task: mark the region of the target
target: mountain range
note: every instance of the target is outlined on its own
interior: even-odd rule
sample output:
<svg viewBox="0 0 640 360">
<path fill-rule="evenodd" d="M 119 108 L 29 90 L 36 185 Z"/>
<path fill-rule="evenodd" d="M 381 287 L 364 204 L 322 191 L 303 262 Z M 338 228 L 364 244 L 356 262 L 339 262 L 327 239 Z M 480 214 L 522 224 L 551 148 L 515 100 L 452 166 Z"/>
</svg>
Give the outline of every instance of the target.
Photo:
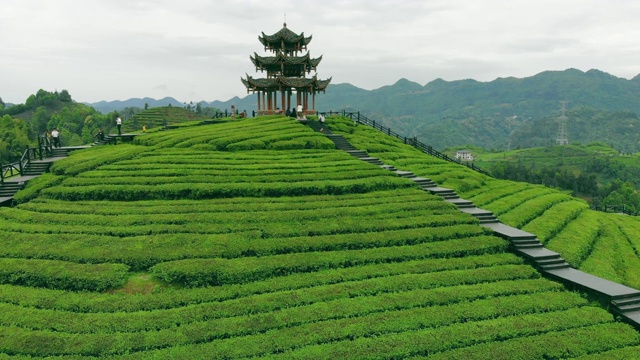
<svg viewBox="0 0 640 360">
<path fill-rule="evenodd" d="M 527 78 L 499 78 L 489 82 L 482 82 L 470 79 L 451 81 L 437 79 L 424 85 L 402 78 L 393 84 L 372 90 L 366 90 L 347 83 L 330 85 L 325 94 L 318 94 L 316 99 L 317 109 L 321 111 L 359 111 L 364 115 L 380 121 L 397 132 L 411 137 L 416 136 L 422 141 L 438 148 L 468 144 L 488 148 L 501 148 L 533 145 L 528 143 L 517 143 L 519 139 L 540 138 L 533 146 L 554 140 L 555 127 L 553 123 L 560 114 L 561 101 L 568 101 L 567 128 L 572 139 L 576 141 L 606 140 L 583 135 L 571 120 L 572 111 L 598 110 L 598 118 L 607 117 L 601 111 L 615 113 L 626 112 L 623 118 L 637 118 L 636 114 L 640 112 L 640 75 L 628 80 L 594 69 L 584 72 L 575 68 L 562 71 L 546 71 Z M 157 100 L 148 98 L 88 104 L 102 112 L 116 110 L 126 107 L 163 106 L 184 106 L 180 101 L 170 97 Z M 201 102 L 201 106 L 229 109 L 231 105 L 250 112 L 256 108 L 255 95 L 249 95 L 242 98 L 237 97 L 224 101 Z M 536 123 L 545 121 L 547 133 L 538 133 Z M 599 134 L 607 129 L 598 129 Z M 624 149 L 636 151 L 640 149 Z"/>
</svg>

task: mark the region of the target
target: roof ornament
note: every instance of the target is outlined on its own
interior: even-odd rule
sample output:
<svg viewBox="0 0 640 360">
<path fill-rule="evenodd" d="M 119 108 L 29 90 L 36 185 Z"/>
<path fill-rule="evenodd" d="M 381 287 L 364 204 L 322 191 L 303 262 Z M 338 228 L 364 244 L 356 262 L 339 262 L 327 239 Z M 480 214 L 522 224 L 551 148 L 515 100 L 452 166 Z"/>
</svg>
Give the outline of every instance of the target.
<svg viewBox="0 0 640 360">
<path fill-rule="evenodd" d="M 284 13 L 284 18 L 283 27 L 285 28 L 287 27 L 286 22 L 286 13 Z"/>
</svg>

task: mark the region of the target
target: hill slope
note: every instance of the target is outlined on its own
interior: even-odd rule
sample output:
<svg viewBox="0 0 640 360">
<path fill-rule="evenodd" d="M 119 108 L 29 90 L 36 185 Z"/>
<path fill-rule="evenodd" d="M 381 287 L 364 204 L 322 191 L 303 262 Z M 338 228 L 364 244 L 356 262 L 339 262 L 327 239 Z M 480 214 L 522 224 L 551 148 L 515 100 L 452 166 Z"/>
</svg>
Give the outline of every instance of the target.
<svg viewBox="0 0 640 360">
<path fill-rule="evenodd" d="M 137 113 L 131 118 L 123 122 L 123 131 L 128 132 L 133 132 L 138 131 L 145 125 L 149 129 L 160 127 L 165 125 L 197 120 L 201 120 L 208 119 L 208 117 L 199 115 L 193 112 L 183 108 L 170 106 L 164 106 L 162 107 L 156 107 L 147 109 L 139 113 Z"/>
<path fill-rule="evenodd" d="M 364 134 L 360 136 L 352 136 L 351 142 L 357 147 L 382 160 L 385 164 L 389 164 L 431 179 L 442 186 L 453 189 L 462 197 L 473 202 L 476 206 L 493 212 L 501 222 L 537 235 L 546 248 L 559 252 L 574 267 L 589 273 L 636 288 L 640 288 L 640 231 L 640 218 L 590 210 L 585 202 L 544 186 L 496 179 L 486 176 L 454 163 L 448 163 L 422 155 L 416 150 L 399 145 L 389 148 L 387 137 L 371 129 L 360 129 Z"/>
<path fill-rule="evenodd" d="M 343 358 L 432 356 L 436 358 L 490 358 L 519 356 L 526 359 L 634 354 L 640 344 L 639 333 L 584 297 L 540 276 L 536 270 L 508 251 L 508 242 L 490 234 L 476 219 L 439 198 L 418 189 L 413 182 L 337 150 L 327 138 L 289 118 L 265 117 L 153 133 L 139 137 L 136 143 L 83 150 L 55 164 L 51 173 L 34 180 L 21 194 L 19 207 L 0 209 L 0 232 L 3 238 L 0 294 L 2 353 L 37 357 L 61 355 L 131 358 L 234 358 L 255 356 L 313 358 Z M 343 129 L 352 142 L 392 162 L 403 163 L 419 172 L 428 171 L 469 194 L 492 181 L 471 176 L 464 170 L 419 153 L 396 141 L 340 118 L 328 119 L 336 131 Z"/>
<path fill-rule="evenodd" d="M 316 104 L 319 111 L 361 111 L 364 115 L 380 120 L 405 136 L 411 137 L 416 136 L 422 141 L 438 149 L 455 146 L 472 145 L 486 148 L 506 149 L 510 139 L 512 148 L 521 147 L 542 146 L 554 141 L 557 130 L 556 120 L 559 115 L 560 101 L 569 101 L 570 119 L 568 126 L 571 140 L 584 142 L 601 141 L 611 144 L 619 150 L 627 152 L 640 151 L 638 144 L 640 126 L 636 117 L 640 110 L 640 75 L 631 80 L 619 78 L 599 70 L 593 69 L 585 72 L 575 69 L 568 69 L 563 71 L 546 71 L 527 78 L 500 78 L 487 82 L 481 82 L 469 79 L 453 81 L 437 79 L 423 86 L 405 79 L 398 80 L 395 84 L 372 90 L 365 90 L 349 84 L 330 84 L 326 93 L 317 94 Z M 233 104 L 237 109 L 251 111 L 256 110 L 256 99 L 253 94 L 241 98 L 235 97 L 226 101 L 213 101 L 207 105 L 222 109 L 229 109 Z M 127 102 L 98 103 L 92 104 L 97 110 L 112 106 L 125 105 L 143 107 L 145 102 L 166 106 L 167 98 L 156 102 L 151 99 L 131 99 Z M 618 129 L 618 122 L 622 125 L 625 129 Z"/>
</svg>

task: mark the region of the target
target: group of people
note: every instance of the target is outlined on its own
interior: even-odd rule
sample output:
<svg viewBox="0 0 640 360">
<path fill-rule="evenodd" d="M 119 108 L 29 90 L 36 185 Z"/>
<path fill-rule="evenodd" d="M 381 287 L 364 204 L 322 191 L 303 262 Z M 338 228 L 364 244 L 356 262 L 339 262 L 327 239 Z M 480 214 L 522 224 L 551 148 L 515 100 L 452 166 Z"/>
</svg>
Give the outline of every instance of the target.
<svg viewBox="0 0 640 360">
<path fill-rule="evenodd" d="M 296 118 L 300 120 L 306 120 L 306 116 L 305 115 L 304 110 L 301 104 L 300 103 L 297 107 L 290 110 L 288 107 L 286 110 L 285 115 L 291 117 Z"/>
</svg>

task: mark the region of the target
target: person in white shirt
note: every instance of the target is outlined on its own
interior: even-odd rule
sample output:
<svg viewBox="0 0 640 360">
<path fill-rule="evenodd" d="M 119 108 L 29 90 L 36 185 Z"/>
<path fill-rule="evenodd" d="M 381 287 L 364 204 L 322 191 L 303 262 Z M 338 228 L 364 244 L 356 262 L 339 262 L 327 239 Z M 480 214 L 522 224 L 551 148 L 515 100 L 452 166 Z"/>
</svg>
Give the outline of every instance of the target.
<svg viewBox="0 0 640 360">
<path fill-rule="evenodd" d="M 296 112 L 297 118 L 298 119 L 302 119 L 304 115 L 303 112 L 303 108 L 301 104 L 299 104 L 298 103 Z"/>
<path fill-rule="evenodd" d="M 121 135 L 121 127 L 122 121 L 120 117 L 117 117 L 116 122 L 117 127 L 118 131 L 118 135 Z"/>
<path fill-rule="evenodd" d="M 59 132 L 57 128 L 54 128 L 52 132 L 51 133 L 53 140 L 53 146 L 57 148 L 60 147 L 59 134 Z"/>
</svg>

